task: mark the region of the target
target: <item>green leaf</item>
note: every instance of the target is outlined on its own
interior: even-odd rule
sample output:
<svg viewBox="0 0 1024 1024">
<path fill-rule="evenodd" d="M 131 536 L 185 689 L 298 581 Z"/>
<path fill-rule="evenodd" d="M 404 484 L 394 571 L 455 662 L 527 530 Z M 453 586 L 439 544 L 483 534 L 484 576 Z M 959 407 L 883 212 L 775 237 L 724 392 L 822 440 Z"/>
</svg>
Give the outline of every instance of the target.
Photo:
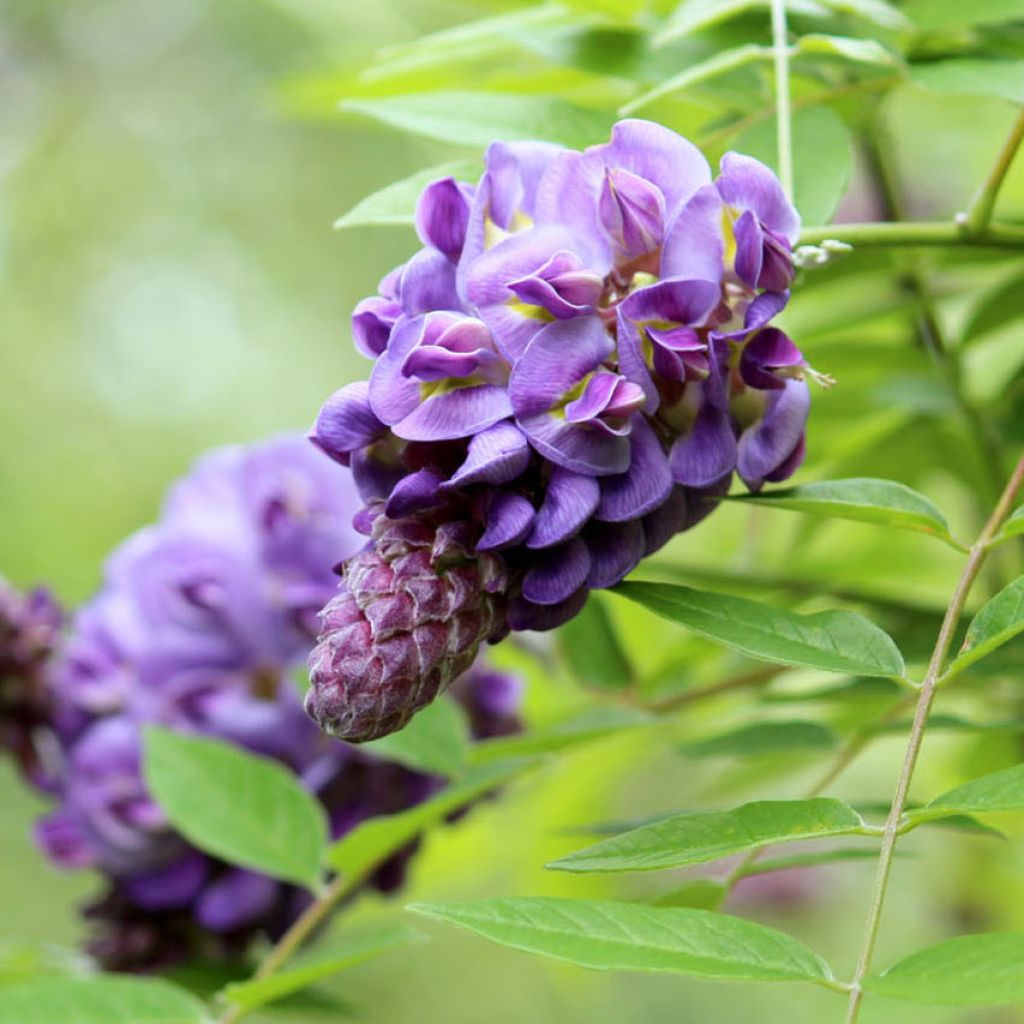
<svg viewBox="0 0 1024 1024">
<path fill-rule="evenodd" d="M 535 763 L 524 759 L 512 762 L 504 761 L 474 767 L 460 780 L 431 799 L 399 813 L 370 819 L 341 838 L 329 849 L 327 859 L 331 867 L 353 878 L 363 876 L 389 855 L 398 850 L 425 830 L 441 821 L 451 814 L 521 774 Z"/>
<path fill-rule="evenodd" d="M 206 1024 L 210 1021 L 201 1003 L 185 990 L 159 979 L 102 976 L 91 979 L 51 979 L 28 982 L 0 990 L 0 1024 L 131 1024 Z"/>
<path fill-rule="evenodd" d="M 847 804 L 829 797 L 801 801 L 761 801 L 743 805 L 733 810 L 716 812 L 688 812 L 671 816 L 603 841 L 545 865 L 550 869 L 574 872 L 609 872 L 658 870 L 706 862 L 778 843 L 854 834 L 866 834 L 866 827 L 860 816 Z"/>
<path fill-rule="evenodd" d="M 795 855 L 756 861 L 741 870 L 738 877 L 744 878 L 794 869 L 810 868 L 837 862 L 865 860 L 878 861 L 880 853 L 879 848 L 871 847 L 817 850 Z M 903 851 L 897 850 L 894 855 L 900 857 L 909 856 Z"/>
<path fill-rule="evenodd" d="M 802 36 L 797 40 L 796 51 L 798 55 L 820 55 L 837 57 L 851 62 L 885 66 L 893 66 L 898 64 L 899 60 L 891 50 L 874 40 L 824 34 L 811 33 Z"/>
<path fill-rule="evenodd" d="M 621 902 L 539 898 L 485 900 L 452 904 L 415 904 L 409 907 L 413 912 L 464 927 L 503 945 L 596 969 L 658 971 L 725 980 L 804 981 L 830 982 L 831 970 L 816 954 L 785 934 L 750 921 L 697 909 L 661 908 Z"/>
<path fill-rule="evenodd" d="M 908 0 L 903 9 L 906 16 L 922 31 L 943 31 L 984 24 L 994 24 L 1019 20 L 1021 15 L 1020 0 L 973 0 L 968 4 L 960 3 L 955 0 Z"/>
<path fill-rule="evenodd" d="M 662 28 L 654 37 L 654 46 L 660 46 L 754 10 L 765 11 L 766 17 L 772 0 L 684 0 L 675 9 Z M 826 7 L 811 0 L 788 0 L 787 9 L 790 14 L 804 14 L 823 17 L 829 15 Z"/>
<path fill-rule="evenodd" d="M 911 22 L 902 11 L 898 10 L 885 0 L 820 0 L 825 6 L 839 13 L 856 17 L 890 30 L 900 31 L 912 28 Z"/>
<path fill-rule="evenodd" d="M 338 972 L 396 948 L 426 941 L 426 937 L 412 929 L 401 925 L 390 925 L 350 935 L 318 948 L 315 954 L 295 959 L 288 969 L 265 978 L 229 984 L 221 994 L 227 1001 L 248 1011 L 279 1000 Z"/>
<path fill-rule="evenodd" d="M 770 721 L 749 724 L 715 736 L 682 744 L 679 748 L 688 758 L 697 759 L 720 756 L 737 757 L 751 757 L 828 750 L 835 746 L 835 735 L 829 728 L 812 721 Z"/>
<path fill-rule="evenodd" d="M 634 682 L 634 672 L 616 634 L 614 624 L 602 599 L 593 592 L 581 612 L 556 632 L 557 647 L 572 674 L 581 685 L 601 690 L 624 690 Z"/>
<path fill-rule="evenodd" d="M 944 674 L 944 680 L 950 679 L 1000 646 L 1005 644 L 1024 631 L 1024 575 L 1013 581 L 982 606 L 969 625 L 961 650 Z"/>
<path fill-rule="evenodd" d="M 654 88 L 634 98 L 622 106 L 621 114 L 630 114 L 665 96 L 679 92 L 752 63 L 770 61 L 773 55 L 772 48 L 752 44 L 748 44 L 718 53 L 706 60 L 695 63 L 669 78 Z"/>
<path fill-rule="evenodd" d="M 434 181 L 448 177 L 474 181 L 481 175 L 481 165 L 478 160 L 452 162 L 424 170 L 385 187 L 363 199 L 335 222 L 334 227 L 338 229 L 362 226 L 391 225 L 410 226 L 414 224 L 417 201 L 424 187 Z"/>
<path fill-rule="evenodd" d="M 638 708 L 613 706 L 597 706 L 556 725 L 526 733 L 476 743 L 471 750 L 471 762 L 484 763 L 500 758 L 529 756 L 556 752 L 631 729 L 649 726 L 657 722 L 657 717 Z"/>
<path fill-rule="evenodd" d="M 1004 524 L 998 536 L 1000 540 L 1007 539 L 1024 534 L 1024 504 L 1014 511 Z"/>
<path fill-rule="evenodd" d="M 863 988 L 888 997 L 926 1005 L 996 1005 L 1024 1000 L 1024 933 L 997 933 L 961 936 L 922 950 L 899 962 L 881 974 L 864 979 Z"/>
<path fill-rule="evenodd" d="M 990 333 L 1019 319 L 1024 317 L 1024 274 L 1017 273 L 985 293 L 973 311 L 962 332 L 962 341 L 967 342 Z"/>
<path fill-rule="evenodd" d="M 151 726 L 145 730 L 145 781 L 173 826 L 198 848 L 223 859 L 281 879 L 313 887 L 318 884 L 327 837 L 325 812 L 312 794 L 303 789 L 292 772 L 280 764 L 252 754 L 224 742 L 182 734 Z"/>
<path fill-rule="evenodd" d="M 911 81 L 923 89 L 944 94 L 970 95 L 1000 98 L 1019 104 L 1024 104 L 1024 60 L 1003 60 L 962 57 L 957 57 L 924 64 L 913 64 L 910 69 Z"/>
<path fill-rule="evenodd" d="M 719 910 L 729 894 L 729 887 L 722 881 L 710 878 L 695 878 L 688 880 L 681 885 L 659 895 L 649 901 L 653 906 L 666 907 L 686 907 L 707 910 Z"/>
<path fill-rule="evenodd" d="M 1024 809 L 1024 764 L 983 776 L 946 792 L 923 806 L 907 812 L 906 817 L 910 822 L 915 823 L 964 814 Z"/>
<path fill-rule="evenodd" d="M 42 977 L 78 975 L 87 973 L 94 968 L 87 956 L 76 950 L 50 944 L 18 940 L 0 940 L 0 986 L 22 983 Z"/>
<path fill-rule="evenodd" d="M 865 618 L 847 611 L 829 611 L 803 615 L 743 598 L 663 583 L 626 582 L 618 585 L 613 592 L 641 604 L 662 617 L 681 624 L 694 632 L 759 659 L 785 664 L 801 665 L 839 673 L 870 676 L 903 676 L 903 659 L 893 640 L 883 631 Z"/>
<path fill-rule="evenodd" d="M 474 147 L 486 146 L 495 140 L 543 140 L 581 148 L 607 139 L 613 119 L 608 115 L 555 98 L 494 92 L 482 93 L 448 90 L 439 91 L 388 97 L 344 100 L 341 104 L 342 109 L 371 117 L 389 126 L 445 142 Z"/>
<path fill-rule="evenodd" d="M 455 701 L 448 697 L 442 697 L 414 716 L 402 730 L 379 739 L 362 745 L 364 749 L 414 769 L 451 777 L 460 774 L 465 768 L 470 739 L 465 715 Z"/>
<path fill-rule="evenodd" d="M 737 496 L 731 500 L 787 509 L 823 516 L 871 523 L 927 533 L 959 548 L 951 536 L 947 522 L 938 507 L 929 499 L 901 483 L 889 480 L 868 478 L 850 478 L 840 480 L 816 482 L 778 490 Z"/>
<path fill-rule="evenodd" d="M 794 181 L 794 201 L 805 225 L 825 225 L 830 221 L 848 185 L 853 165 L 853 145 L 849 130 L 836 113 L 826 106 L 811 106 L 794 111 L 792 122 Z M 772 119 L 754 126 L 741 134 L 733 141 L 732 148 L 755 157 L 777 170 L 776 122 Z"/>
</svg>

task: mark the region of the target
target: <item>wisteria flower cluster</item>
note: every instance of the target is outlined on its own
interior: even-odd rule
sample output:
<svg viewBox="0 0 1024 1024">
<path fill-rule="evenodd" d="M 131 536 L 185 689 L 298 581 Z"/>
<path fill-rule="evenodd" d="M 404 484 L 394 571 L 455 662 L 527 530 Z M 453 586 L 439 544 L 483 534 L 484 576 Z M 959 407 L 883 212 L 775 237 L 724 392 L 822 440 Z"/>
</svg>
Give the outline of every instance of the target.
<svg viewBox="0 0 1024 1024">
<path fill-rule="evenodd" d="M 350 479 L 302 437 L 292 436 L 257 445 L 222 449 L 207 456 L 170 492 L 160 521 L 129 538 L 110 558 L 103 585 L 96 597 L 78 611 L 46 674 L 48 716 L 32 723 L 34 780 L 57 799 L 57 808 L 38 823 L 37 836 L 48 857 L 61 868 L 95 868 L 106 878 L 107 892 L 86 913 L 97 922 L 91 950 L 107 967 L 146 970 L 188 955 L 239 954 L 256 933 L 278 936 L 311 898 L 297 888 L 209 857 L 176 833 L 147 789 L 142 772 L 142 726 L 152 723 L 224 740 L 287 765 L 324 804 L 334 837 L 340 836 L 369 817 L 398 811 L 430 797 L 444 781 L 325 737 L 305 715 L 293 675 L 313 646 L 317 611 L 336 589 L 335 565 L 363 547 L 366 539 L 350 525 L 359 502 Z M 453 689 L 478 737 L 517 729 L 518 682 L 502 674 L 476 667 Z M 385 892 L 400 883 L 411 847 L 381 866 L 370 883 Z M 25 650 L 29 635 L 23 628 L 19 644 L 4 645 L 5 654 Z M 18 622 L 38 621 L 25 611 Z"/>
<path fill-rule="evenodd" d="M 368 380 L 343 387 L 326 401 L 311 436 L 329 455 L 352 470 L 366 507 L 358 522 L 374 544 L 348 564 L 340 593 L 326 610 L 306 707 L 328 732 L 360 741 L 398 728 L 457 676 L 481 644 L 512 630 L 553 628 L 579 612 L 591 589 L 614 586 L 646 556 L 707 515 L 736 472 L 750 489 L 790 476 L 803 459 L 809 368 L 794 342 L 770 322 L 787 303 L 799 218 L 772 171 L 752 158 L 728 152 L 714 181 L 705 158 L 689 141 L 654 123 L 626 119 L 615 126 L 609 143 L 580 152 L 540 143 L 495 143 L 486 152 L 484 173 L 475 186 L 449 178 L 431 183 L 421 195 L 415 220 L 424 248 L 382 280 L 378 294 L 359 303 L 352 318 L 355 344 L 374 364 Z"/>
</svg>

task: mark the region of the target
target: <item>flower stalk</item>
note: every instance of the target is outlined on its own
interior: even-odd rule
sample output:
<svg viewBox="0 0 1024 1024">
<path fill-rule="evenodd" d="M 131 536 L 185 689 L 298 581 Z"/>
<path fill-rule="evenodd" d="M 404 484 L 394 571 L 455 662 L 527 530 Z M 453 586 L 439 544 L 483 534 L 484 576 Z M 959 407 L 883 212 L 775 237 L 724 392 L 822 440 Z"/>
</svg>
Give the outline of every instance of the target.
<svg viewBox="0 0 1024 1024">
<path fill-rule="evenodd" d="M 991 542 L 1012 510 L 1024 485 L 1024 455 L 1019 460 L 992 514 L 974 544 L 946 611 L 921 688 L 896 790 L 885 826 L 872 900 L 869 911 L 864 941 L 851 987 L 846 1024 L 854 1024 L 858 1019 L 864 991 L 861 983 L 870 969 L 877 940 L 884 903 L 892 870 L 895 849 L 910 787 L 944 665 L 969 594 L 990 549 Z"/>
<path fill-rule="evenodd" d="M 1016 154 L 1024 138 L 1024 108 L 1018 114 L 991 170 L 973 200 L 963 219 L 971 234 L 984 232 L 989 225 L 999 192 Z"/>
</svg>

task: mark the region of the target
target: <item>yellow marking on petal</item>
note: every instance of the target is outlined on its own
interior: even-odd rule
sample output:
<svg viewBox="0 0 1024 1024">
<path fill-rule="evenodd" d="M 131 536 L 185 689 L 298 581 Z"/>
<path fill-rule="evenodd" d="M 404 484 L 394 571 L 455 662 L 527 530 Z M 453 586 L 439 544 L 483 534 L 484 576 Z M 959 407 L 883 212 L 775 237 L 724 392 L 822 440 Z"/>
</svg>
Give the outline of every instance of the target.
<svg viewBox="0 0 1024 1024">
<path fill-rule="evenodd" d="M 484 221 L 484 249 L 489 249 L 496 245 L 508 237 L 511 234 L 500 227 L 487 215 Z"/>
<path fill-rule="evenodd" d="M 737 246 L 733 226 L 734 220 L 738 212 L 731 207 L 725 206 L 722 213 L 722 230 L 724 245 L 724 263 L 726 270 L 730 271 L 734 269 Z"/>
<path fill-rule="evenodd" d="M 532 227 L 534 223 L 533 218 L 520 209 L 515 211 L 513 215 L 510 227 L 511 232 L 518 232 Z"/>
<path fill-rule="evenodd" d="M 554 322 L 556 318 L 547 310 L 540 306 L 526 303 L 518 298 L 513 298 L 506 300 L 506 306 L 518 314 L 526 318 L 538 321 L 545 324 Z"/>
</svg>

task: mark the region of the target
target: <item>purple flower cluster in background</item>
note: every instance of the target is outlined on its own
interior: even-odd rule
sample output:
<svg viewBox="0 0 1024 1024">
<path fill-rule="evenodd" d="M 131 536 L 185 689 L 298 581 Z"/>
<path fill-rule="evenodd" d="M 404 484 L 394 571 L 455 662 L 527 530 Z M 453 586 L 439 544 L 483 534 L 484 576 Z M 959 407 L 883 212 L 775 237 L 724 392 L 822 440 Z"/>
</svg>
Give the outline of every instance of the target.
<svg viewBox="0 0 1024 1024">
<path fill-rule="evenodd" d="M 102 589 L 78 611 L 46 674 L 46 714 L 29 722 L 35 781 L 59 803 L 37 826 L 38 840 L 53 863 L 65 868 L 94 868 L 107 879 L 106 894 L 86 912 L 97 923 L 91 949 L 105 965 L 119 969 L 149 969 L 191 954 L 238 954 L 258 931 L 275 937 L 292 922 L 309 897 L 298 889 L 207 856 L 177 834 L 147 790 L 142 774 L 141 727 L 150 722 L 227 741 L 285 764 L 323 801 L 335 838 L 370 817 L 402 810 L 431 796 L 444 781 L 325 737 L 304 713 L 293 673 L 304 664 L 314 640 L 317 612 L 336 590 L 334 567 L 367 543 L 350 525 L 360 503 L 349 478 L 302 437 L 286 437 L 260 445 L 222 449 L 207 456 L 170 492 L 160 521 L 127 540 L 110 558 Z M 517 730 L 518 682 L 501 674 L 474 667 L 453 689 L 478 737 Z M 12 658 L 31 664 L 36 643 L 53 646 L 55 618 L 38 596 L 17 601 L 5 594 L 0 649 L 5 678 Z M 410 848 L 380 867 L 370 883 L 385 892 L 400 883 Z"/>
<path fill-rule="evenodd" d="M 340 593 L 326 611 L 307 708 L 328 732 L 359 741 L 397 728 L 448 684 L 479 644 L 512 630 L 553 628 L 579 612 L 591 589 L 614 586 L 646 556 L 704 517 L 737 473 L 750 489 L 790 476 L 803 459 L 809 370 L 798 347 L 770 321 L 788 302 L 799 219 L 771 170 L 752 158 L 727 153 L 714 181 L 705 158 L 689 141 L 652 122 L 626 119 L 615 126 L 609 143 L 578 152 L 542 143 L 495 143 L 487 150 L 483 177 L 474 185 L 447 178 L 426 186 L 415 219 L 424 248 L 382 280 L 378 295 L 359 302 L 352 319 L 355 344 L 374 363 L 368 381 L 346 385 L 327 400 L 312 431 L 317 445 L 351 470 L 367 509 L 358 521 L 375 548 L 350 562 Z M 424 573 L 431 567 L 438 582 L 424 590 Z M 454 563 L 461 577 L 447 584 Z"/>
</svg>

